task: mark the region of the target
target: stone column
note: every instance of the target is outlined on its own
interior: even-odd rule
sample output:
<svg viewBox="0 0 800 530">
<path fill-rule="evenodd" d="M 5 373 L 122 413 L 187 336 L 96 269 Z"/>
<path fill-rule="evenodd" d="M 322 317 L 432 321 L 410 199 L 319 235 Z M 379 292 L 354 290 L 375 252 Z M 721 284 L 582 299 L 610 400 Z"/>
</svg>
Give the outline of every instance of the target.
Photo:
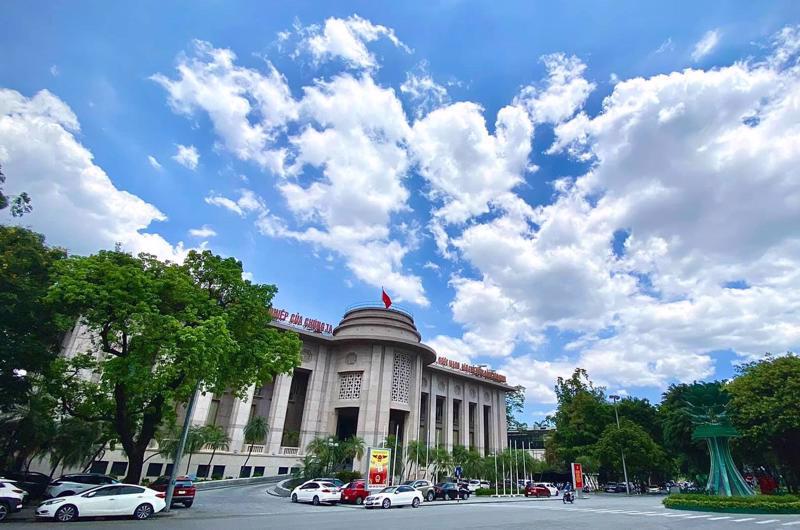
<svg viewBox="0 0 800 530">
<path fill-rule="evenodd" d="M 202 426 L 206 424 L 210 407 L 213 397 L 213 393 L 209 391 L 205 392 L 202 392 L 198 395 L 193 412 L 191 422 L 192 426 Z M 185 418 L 185 410 L 183 414 Z"/>
<path fill-rule="evenodd" d="M 314 355 L 311 372 L 306 393 L 303 415 L 300 430 L 300 434 L 299 447 L 303 448 L 316 437 L 320 430 L 320 424 L 323 411 L 324 382 L 325 379 L 327 355 L 324 346 L 320 345 L 319 350 Z"/>
<path fill-rule="evenodd" d="M 251 385 L 247 390 L 244 398 L 236 398 L 233 404 L 227 432 L 231 440 L 230 447 L 233 452 L 241 452 L 244 438 L 244 429 L 249 419 L 255 385 Z"/>
<path fill-rule="evenodd" d="M 422 390 L 421 379 L 422 381 L 422 362 L 420 354 L 415 354 L 414 371 L 409 390 L 409 402 L 410 410 L 406 427 L 406 432 L 405 437 L 406 443 L 413 440 L 418 440 L 419 436 L 419 427 L 421 410 L 420 409 L 420 398 Z"/>
<path fill-rule="evenodd" d="M 446 397 L 445 402 L 443 426 L 444 432 L 444 444 L 448 451 L 452 451 L 454 443 L 453 436 L 453 412 L 452 408 L 453 393 L 454 395 L 453 388 L 454 382 L 452 377 L 448 377 L 447 382 Z"/>
<path fill-rule="evenodd" d="M 467 386 L 462 382 L 462 391 L 461 395 L 462 399 L 460 409 L 460 444 L 469 450 L 469 404 L 467 394 Z"/>
<path fill-rule="evenodd" d="M 483 408 L 484 400 L 483 395 L 484 389 L 481 385 L 477 385 L 477 403 L 476 410 L 477 414 L 476 423 L 476 447 L 481 455 L 485 456 L 484 437 L 484 432 L 485 424 L 484 426 Z"/>
<path fill-rule="evenodd" d="M 269 431 L 267 437 L 267 454 L 279 454 L 286 414 L 287 412 L 288 400 L 292 379 L 292 375 L 279 374 L 275 379 L 269 417 Z"/>
<path fill-rule="evenodd" d="M 374 344 L 371 349 L 372 358 L 370 368 L 362 377 L 362 384 L 359 417 L 359 427 L 364 429 L 359 435 L 364 438 L 367 446 L 379 446 L 388 433 L 389 408 L 393 358 L 393 353 L 387 351 L 384 345 Z M 363 413 L 363 424 L 361 417 Z"/>
<path fill-rule="evenodd" d="M 505 392 L 500 390 L 501 401 L 503 404 L 503 413 L 498 415 L 498 419 L 500 428 L 501 436 L 501 443 L 499 447 L 504 450 L 508 445 L 508 439 L 507 432 L 508 428 L 507 423 L 507 419 L 505 413 Z"/>
</svg>

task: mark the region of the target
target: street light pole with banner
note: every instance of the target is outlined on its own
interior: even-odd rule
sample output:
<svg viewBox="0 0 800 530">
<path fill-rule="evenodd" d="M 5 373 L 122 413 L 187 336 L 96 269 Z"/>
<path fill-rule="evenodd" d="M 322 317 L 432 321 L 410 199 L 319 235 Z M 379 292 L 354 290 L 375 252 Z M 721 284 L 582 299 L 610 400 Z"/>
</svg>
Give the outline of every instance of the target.
<svg viewBox="0 0 800 530">
<path fill-rule="evenodd" d="M 582 465 L 579 463 L 571 463 L 572 481 L 573 485 L 576 493 L 579 498 L 583 498 L 582 494 L 584 485 L 584 480 L 582 470 Z"/>
<path fill-rule="evenodd" d="M 392 450 L 388 448 L 378 448 L 370 447 L 368 450 L 368 456 L 367 460 L 368 464 L 367 485 L 367 489 L 381 489 L 389 485 L 389 465 L 391 461 L 391 456 Z"/>
</svg>

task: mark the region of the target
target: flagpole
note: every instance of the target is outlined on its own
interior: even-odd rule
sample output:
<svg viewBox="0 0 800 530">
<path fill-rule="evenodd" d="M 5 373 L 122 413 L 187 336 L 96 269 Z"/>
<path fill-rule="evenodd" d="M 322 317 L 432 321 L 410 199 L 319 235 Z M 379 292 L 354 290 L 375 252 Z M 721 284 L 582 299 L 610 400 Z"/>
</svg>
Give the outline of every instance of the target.
<svg viewBox="0 0 800 530">
<path fill-rule="evenodd" d="M 503 483 L 504 497 L 506 494 L 506 488 L 505 465 L 505 459 L 503 456 L 502 460 L 503 476 Z"/>
<path fill-rule="evenodd" d="M 517 491 L 517 495 L 519 495 L 519 477 L 518 470 L 519 472 L 518 459 L 518 453 L 517 442 L 515 438 L 514 443 L 514 456 L 515 482 Z"/>
<path fill-rule="evenodd" d="M 523 474 L 524 486 L 527 487 L 527 480 L 528 482 L 526 467 L 526 458 L 525 443 L 523 439 Z"/>
<path fill-rule="evenodd" d="M 499 496 L 499 491 L 498 487 L 499 487 L 497 479 L 498 478 L 497 459 L 497 452 L 496 450 L 494 454 L 495 474 L 495 483 L 496 495 L 494 496 Z"/>
</svg>

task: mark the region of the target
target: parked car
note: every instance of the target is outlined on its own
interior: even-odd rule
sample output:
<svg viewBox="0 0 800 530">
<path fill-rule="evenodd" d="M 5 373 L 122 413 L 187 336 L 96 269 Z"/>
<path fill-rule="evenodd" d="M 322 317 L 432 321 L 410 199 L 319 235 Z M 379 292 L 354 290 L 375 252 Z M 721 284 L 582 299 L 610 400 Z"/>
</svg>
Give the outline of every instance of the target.
<svg viewBox="0 0 800 530">
<path fill-rule="evenodd" d="M 491 488 L 491 485 L 489 481 L 482 480 L 481 479 L 479 488 L 482 489 L 487 489 Z"/>
<path fill-rule="evenodd" d="M 107 516 L 115 516 L 128 515 L 140 520 L 146 519 L 165 508 L 165 494 L 146 487 L 130 484 L 115 483 L 110 485 L 96 487 L 78 494 L 50 499 L 40 504 L 35 513 L 36 519 L 54 519 L 60 522 L 70 522 L 82 517 Z"/>
<path fill-rule="evenodd" d="M 469 480 L 467 484 L 467 488 L 472 492 L 474 492 L 481 488 L 481 481 L 479 480 Z"/>
<path fill-rule="evenodd" d="M 551 496 L 559 496 L 559 491 L 557 487 L 552 483 L 546 482 L 536 482 L 532 485 L 545 487 L 549 491 Z"/>
<path fill-rule="evenodd" d="M 444 483 L 439 483 L 434 486 L 434 499 L 450 500 L 454 500 L 458 498 L 465 499 L 469 498 L 470 494 L 469 489 L 458 487 L 455 483 L 449 482 L 442 482 Z"/>
<path fill-rule="evenodd" d="M 367 497 L 364 502 L 365 508 L 370 509 L 374 507 L 379 507 L 387 509 L 393 506 L 399 506 L 410 505 L 414 508 L 418 507 L 424 499 L 421 492 L 408 485 L 400 485 L 387 487 L 380 491 Z"/>
<path fill-rule="evenodd" d="M 28 492 L 31 497 L 42 497 L 51 481 L 51 476 L 36 472 L 8 471 L 2 474 L 5 477 L 16 482 L 20 487 Z"/>
<path fill-rule="evenodd" d="M 647 493 L 650 494 L 658 494 L 666 492 L 660 486 L 654 485 L 649 485 L 647 488 Z"/>
<path fill-rule="evenodd" d="M 411 487 L 415 489 L 421 493 L 426 501 L 433 501 L 435 498 L 435 486 L 426 480 L 416 480 L 412 481 L 406 481 L 401 484 L 406 485 Z"/>
<path fill-rule="evenodd" d="M 20 511 L 23 506 L 23 490 L 22 490 L 8 482 L 4 482 L 0 481 L 0 521 L 4 520 L 12 513 Z"/>
<path fill-rule="evenodd" d="M 363 504 L 365 498 L 369 496 L 370 493 L 366 486 L 366 480 L 361 479 L 350 482 L 340 491 L 340 501 L 344 503 L 354 503 L 359 505 Z"/>
<path fill-rule="evenodd" d="M 292 492 L 290 497 L 292 502 L 310 502 L 316 506 L 323 502 L 334 504 L 340 501 L 341 493 L 334 483 L 321 481 L 312 480 L 304 483 L 296 487 Z"/>
<path fill-rule="evenodd" d="M 551 497 L 551 491 L 547 488 L 545 486 L 533 484 L 529 484 L 525 489 L 524 492 L 525 497 Z"/>
<path fill-rule="evenodd" d="M 196 496 L 196 489 L 190 477 L 186 476 L 180 476 L 176 478 L 175 487 L 173 491 L 172 504 L 182 504 L 187 508 L 192 506 Z M 166 492 L 169 482 L 170 476 L 161 476 L 152 483 L 149 487 L 157 491 Z"/>
<path fill-rule="evenodd" d="M 610 483 L 606 484 L 604 491 L 608 493 L 626 493 L 627 491 L 625 483 Z"/>
<path fill-rule="evenodd" d="M 71 496 L 76 494 L 93 488 L 99 485 L 117 484 L 119 482 L 112 477 L 100 474 L 72 474 L 70 475 L 65 475 L 50 484 L 45 492 L 45 498 L 51 498 L 65 496 Z"/>
<path fill-rule="evenodd" d="M 0 483 L 10 486 L 15 493 L 20 493 L 22 496 L 23 503 L 27 502 L 29 496 L 29 492 L 22 487 L 17 481 L 11 480 L 4 477 L 0 477 Z"/>
<path fill-rule="evenodd" d="M 332 483 L 340 492 L 344 488 L 345 484 L 343 481 L 337 478 L 333 478 L 321 477 L 323 478 L 318 478 L 312 479 L 315 481 Z"/>
</svg>

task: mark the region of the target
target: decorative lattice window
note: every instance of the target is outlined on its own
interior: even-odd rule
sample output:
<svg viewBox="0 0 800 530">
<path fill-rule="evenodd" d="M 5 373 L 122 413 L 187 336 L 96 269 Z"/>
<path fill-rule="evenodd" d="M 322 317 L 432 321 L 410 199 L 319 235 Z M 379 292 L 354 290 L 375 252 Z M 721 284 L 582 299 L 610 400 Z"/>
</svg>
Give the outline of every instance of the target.
<svg viewBox="0 0 800 530">
<path fill-rule="evenodd" d="M 394 357 L 391 392 L 391 400 L 395 402 L 404 403 L 409 403 L 409 392 L 411 377 L 411 358 L 409 354 L 396 352 Z"/>
<path fill-rule="evenodd" d="M 343 372 L 339 373 L 339 400 L 355 400 L 360 399 L 362 380 L 362 372 Z"/>
</svg>

